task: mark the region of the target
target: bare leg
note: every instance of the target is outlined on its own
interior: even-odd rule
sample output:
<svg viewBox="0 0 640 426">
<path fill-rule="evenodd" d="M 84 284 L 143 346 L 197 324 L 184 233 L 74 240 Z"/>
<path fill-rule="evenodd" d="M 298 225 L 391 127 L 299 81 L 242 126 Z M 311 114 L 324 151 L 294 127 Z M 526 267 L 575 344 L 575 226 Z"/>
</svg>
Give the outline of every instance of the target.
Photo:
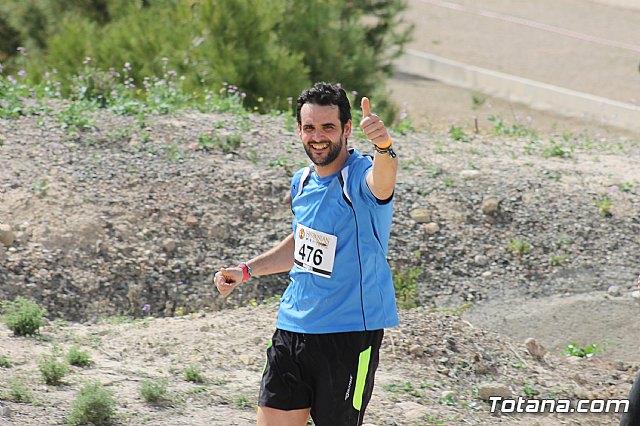
<svg viewBox="0 0 640 426">
<path fill-rule="evenodd" d="M 310 415 L 310 408 L 294 410 L 281 410 L 268 407 L 258 407 L 257 418 L 257 426 L 306 426 Z"/>
</svg>

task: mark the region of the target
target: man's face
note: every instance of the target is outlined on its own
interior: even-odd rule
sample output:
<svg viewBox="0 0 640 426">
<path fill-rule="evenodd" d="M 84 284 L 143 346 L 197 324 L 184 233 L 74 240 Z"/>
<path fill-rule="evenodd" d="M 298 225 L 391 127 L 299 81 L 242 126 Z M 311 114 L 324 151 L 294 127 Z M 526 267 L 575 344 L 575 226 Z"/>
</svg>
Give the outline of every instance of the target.
<svg viewBox="0 0 640 426">
<path fill-rule="evenodd" d="M 313 163 L 319 166 L 324 166 L 328 165 L 332 162 L 340 155 L 341 151 L 346 149 L 346 139 L 350 135 L 351 129 L 351 121 L 347 122 L 343 128 L 340 122 L 338 105 L 319 105 L 307 103 L 302 106 L 300 112 L 301 122 L 298 129 L 305 151 Z"/>
</svg>

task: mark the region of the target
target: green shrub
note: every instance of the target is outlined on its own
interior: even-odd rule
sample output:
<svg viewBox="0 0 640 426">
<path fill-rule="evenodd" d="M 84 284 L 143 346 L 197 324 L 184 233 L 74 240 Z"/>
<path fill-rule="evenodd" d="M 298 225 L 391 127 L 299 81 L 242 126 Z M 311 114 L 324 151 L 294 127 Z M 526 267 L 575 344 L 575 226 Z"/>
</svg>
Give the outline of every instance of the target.
<svg viewBox="0 0 640 426">
<path fill-rule="evenodd" d="M 509 249 L 516 255 L 520 257 L 530 252 L 532 248 L 531 244 L 523 240 L 519 239 L 512 239 L 509 243 Z"/>
<path fill-rule="evenodd" d="M 34 302 L 28 300 L 19 296 L 12 302 L 2 302 L 3 320 L 11 331 L 17 336 L 26 336 L 38 334 L 40 328 L 44 325 L 44 317 L 45 311 Z"/>
<path fill-rule="evenodd" d="M 11 368 L 13 364 L 12 363 L 6 356 L 2 355 L 1 357 L 0 355 L 0 367 L 5 368 Z"/>
<path fill-rule="evenodd" d="M 185 380 L 190 382 L 197 383 L 204 383 L 205 379 L 199 367 L 197 366 L 188 366 L 183 372 L 183 373 Z"/>
<path fill-rule="evenodd" d="M 101 425 L 108 424 L 114 415 L 116 402 L 111 392 L 98 383 L 90 383 L 83 386 L 79 392 L 77 399 L 73 402 L 71 407 L 72 411 L 67 418 L 67 424 L 72 425 L 81 425 L 90 423 L 96 425 Z"/>
<path fill-rule="evenodd" d="M 418 307 L 417 286 L 416 278 L 422 274 L 422 269 L 411 267 L 407 270 L 395 271 L 393 273 L 393 279 L 397 304 L 400 309 L 408 309 Z"/>
<path fill-rule="evenodd" d="M 612 202 L 607 196 L 603 196 L 602 198 L 594 200 L 594 202 L 596 205 L 598 209 L 599 214 L 604 217 L 608 217 L 612 216 L 611 209 L 613 203 Z"/>
<path fill-rule="evenodd" d="M 449 130 L 449 135 L 452 140 L 463 142 L 467 142 L 471 141 L 471 139 L 464 131 L 461 127 L 453 126 L 451 126 Z"/>
<path fill-rule="evenodd" d="M 164 67 L 185 78 L 175 85 L 180 89 L 172 94 L 195 94 L 201 98 L 206 93 L 217 93 L 224 82 L 237 85 L 238 91 L 246 93 L 245 105 L 264 111 L 290 109 L 288 98 L 298 95 L 302 89 L 317 81 L 339 81 L 349 90 L 372 97 L 375 109 L 391 124 L 395 112 L 386 99 L 385 79 L 391 75 L 393 62 L 400 55 L 412 32 L 412 26 L 403 21 L 407 0 L 312 0 L 301 2 L 297 0 L 203 0 L 191 2 L 167 0 L 148 1 L 138 0 L 81 1 L 45 0 L 36 1 L 7 0 L 0 5 L 0 16 L 6 16 L 6 34 L 27 47 L 28 55 L 20 55 L 9 47 L 7 69 L 11 74 L 25 68 L 34 81 L 39 82 L 46 70 L 57 69 L 66 96 L 72 93 L 72 85 L 84 87 L 82 99 L 94 99 L 103 104 L 109 87 L 110 67 L 121 74 L 126 62 L 130 65 L 129 82 L 135 85 L 134 93 L 142 89 L 146 94 L 145 78 L 160 77 L 151 87 L 168 94 Z M 91 64 L 101 71 L 80 82 L 72 77 L 83 73 L 85 57 L 92 58 Z"/>
<path fill-rule="evenodd" d="M 577 342 L 572 342 L 566 347 L 565 354 L 569 356 L 576 356 L 582 358 L 590 358 L 604 351 L 604 349 L 599 343 L 594 343 L 584 346 L 579 345 Z"/>
<path fill-rule="evenodd" d="M 92 361 L 86 351 L 80 351 L 78 346 L 73 346 L 65 356 L 66 361 L 71 365 L 76 366 L 83 367 L 87 367 L 91 365 Z"/>
<path fill-rule="evenodd" d="M 22 403 L 28 403 L 33 401 L 33 397 L 31 393 L 28 388 L 22 380 L 12 380 L 8 382 L 9 392 L 9 399 L 15 402 Z"/>
<path fill-rule="evenodd" d="M 58 385 L 62 383 L 62 379 L 68 372 L 68 366 L 64 363 L 60 361 L 53 355 L 49 355 L 41 358 L 38 363 L 39 369 L 43 377 L 46 384 L 51 385 Z"/>
<path fill-rule="evenodd" d="M 157 403 L 161 402 L 166 399 L 168 382 L 165 378 L 161 380 L 143 380 L 139 388 L 140 395 L 146 402 L 153 403 Z"/>
</svg>

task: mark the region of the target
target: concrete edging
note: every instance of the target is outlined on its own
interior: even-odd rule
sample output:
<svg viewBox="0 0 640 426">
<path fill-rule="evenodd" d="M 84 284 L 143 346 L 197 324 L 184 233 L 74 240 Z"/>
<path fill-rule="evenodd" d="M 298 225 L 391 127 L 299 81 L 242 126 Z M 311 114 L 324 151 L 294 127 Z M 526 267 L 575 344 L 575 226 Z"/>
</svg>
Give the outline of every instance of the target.
<svg viewBox="0 0 640 426">
<path fill-rule="evenodd" d="M 603 124 L 619 127 L 640 132 L 640 106 L 634 105 L 523 78 L 458 62 L 427 53 L 407 48 L 405 53 L 396 63 L 397 69 L 406 73 L 437 80 L 447 84 L 488 94 L 500 98 L 525 104 L 535 109 L 550 110 L 567 116 L 598 121 Z"/>
</svg>

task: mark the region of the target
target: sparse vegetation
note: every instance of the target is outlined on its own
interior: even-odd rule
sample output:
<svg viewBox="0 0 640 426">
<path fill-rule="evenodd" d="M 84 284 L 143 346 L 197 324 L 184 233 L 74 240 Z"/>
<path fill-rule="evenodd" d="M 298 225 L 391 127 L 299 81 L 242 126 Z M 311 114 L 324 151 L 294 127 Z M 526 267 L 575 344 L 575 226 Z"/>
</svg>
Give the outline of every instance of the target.
<svg viewBox="0 0 640 426">
<path fill-rule="evenodd" d="M 71 412 L 67 419 L 67 424 L 75 426 L 82 425 L 90 423 L 96 425 L 105 425 L 110 423 L 115 413 L 116 401 L 111 392 L 98 383 L 88 383 L 81 388 L 76 399 L 71 406 Z"/>
<path fill-rule="evenodd" d="M 567 346 L 565 351 L 566 355 L 570 356 L 574 356 L 582 358 L 591 358 L 604 351 L 604 349 L 602 345 L 598 343 L 593 343 L 582 346 L 576 342 L 572 342 Z"/>
<path fill-rule="evenodd" d="M 36 303 L 28 300 L 19 296 L 12 302 L 2 302 L 3 321 L 12 332 L 17 336 L 28 336 L 37 334 L 39 330 L 44 324 L 44 317 L 45 311 L 39 307 Z"/>
<path fill-rule="evenodd" d="M 205 383 L 205 378 L 202 373 L 198 366 L 188 366 L 183 372 L 184 380 L 195 383 Z"/>
<path fill-rule="evenodd" d="M 471 137 L 467 134 L 466 134 L 462 128 L 463 127 L 454 126 L 452 125 L 449 130 L 449 136 L 452 140 L 462 142 L 469 142 L 471 141 Z"/>
<path fill-rule="evenodd" d="M 506 124 L 500 116 L 492 115 L 487 118 L 490 122 L 494 123 L 494 133 L 498 136 L 523 137 L 528 137 L 532 139 L 537 139 L 537 132 L 526 127 L 520 124 L 513 124 L 510 126 Z"/>
<path fill-rule="evenodd" d="M 508 246 L 511 251 L 517 256 L 521 257 L 531 252 L 532 247 L 531 244 L 521 239 L 515 238 L 510 241 Z"/>
<path fill-rule="evenodd" d="M 144 401 L 149 403 L 156 404 L 160 403 L 166 400 L 167 396 L 168 388 L 168 382 L 165 378 L 160 380 L 146 380 L 142 381 L 139 388 L 139 392 Z"/>
<path fill-rule="evenodd" d="M 401 309 L 408 309 L 416 307 L 419 305 L 417 290 L 417 279 L 422 273 L 422 269 L 414 267 L 411 267 L 406 270 L 398 270 L 393 272 L 393 279 L 396 296 L 397 306 Z"/>
<path fill-rule="evenodd" d="M 611 209 L 611 208 L 613 204 L 611 200 L 606 196 L 594 200 L 594 202 L 598 209 L 598 213 L 602 216 L 604 217 L 608 217 L 612 216 Z"/>
<path fill-rule="evenodd" d="M 28 403 L 33 402 L 33 396 L 27 385 L 20 379 L 13 379 L 8 382 L 9 392 L 8 399 L 20 403 Z"/>
<path fill-rule="evenodd" d="M 4 355 L 0 355 L 0 368 L 11 368 L 13 365 L 11 361 L 5 356 Z"/>
<path fill-rule="evenodd" d="M 71 365 L 81 367 L 88 367 L 93 363 L 89 355 L 86 351 L 81 351 L 78 346 L 73 346 L 65 356 L 66 361 Z"/>
<path fill-rule="evenodd" d="M 46 355 L 41 358 L 38 363 L 39 369 L 46 384 L 51 385 L 59 385 L 62 383 L 62 379 L 68 372 L 68 366 L 63 362 L 57 359 L 56 355 Z"/>
<path fill-rule="evenodd" d="M 234 399 L 234 403 L 235 407 L 239 409 L 243 409 L 250 408 L 251 404 L 246 396 L 242 395 Z"/>
</svg>

